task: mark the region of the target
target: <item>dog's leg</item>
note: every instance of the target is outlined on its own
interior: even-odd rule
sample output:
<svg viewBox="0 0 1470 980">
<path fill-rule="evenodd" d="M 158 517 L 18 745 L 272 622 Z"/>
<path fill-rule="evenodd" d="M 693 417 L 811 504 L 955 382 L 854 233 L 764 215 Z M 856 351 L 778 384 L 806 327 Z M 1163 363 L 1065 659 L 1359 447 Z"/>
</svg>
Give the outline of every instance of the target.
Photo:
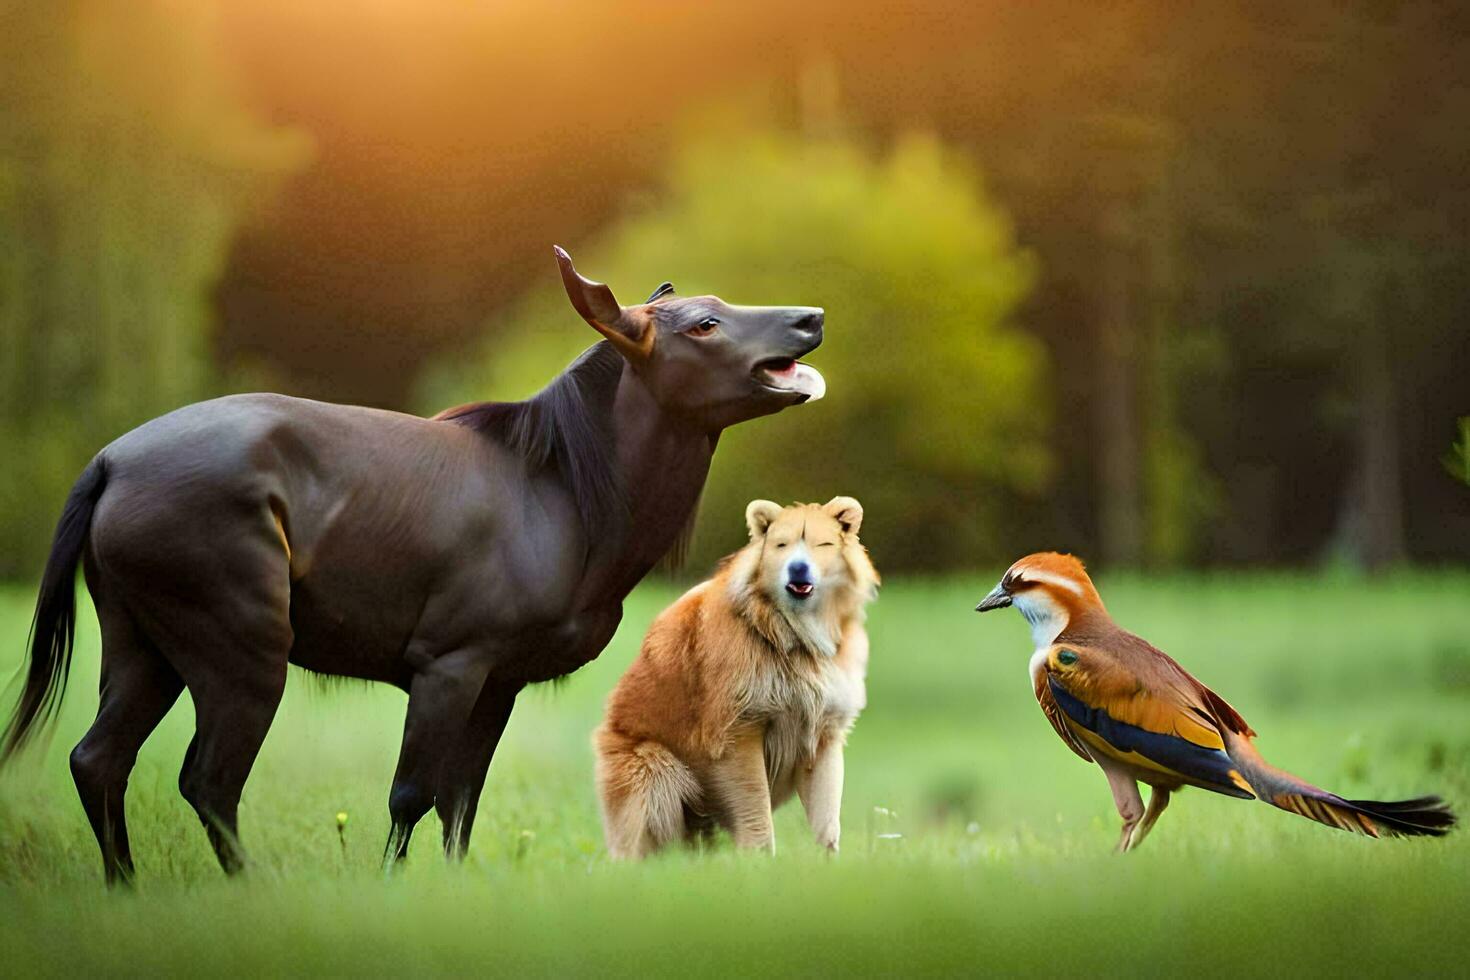
<svg viewBox="0 0 1470 980">
<path fill-rule="evenodd" d="M 723 757 L 711 771 L 713 796 L 721 802 L 727 824 L 737 847 L 744 849 L 763 849 L 774 854 L 775 844 L 770 792 L 764 757 L 764 732 L 762 728 L 753 726 L 736 732 Z"/>
<path fill-rule="evenodd" d="M 840 812 L 844 773 L 843 739 L 840 733 L 829 733 L 822 738 L 818 745 L 811 767 L 798 773 L 797 788 L 816 841 L 834 853 L 839 850 Z"/>
</svg>

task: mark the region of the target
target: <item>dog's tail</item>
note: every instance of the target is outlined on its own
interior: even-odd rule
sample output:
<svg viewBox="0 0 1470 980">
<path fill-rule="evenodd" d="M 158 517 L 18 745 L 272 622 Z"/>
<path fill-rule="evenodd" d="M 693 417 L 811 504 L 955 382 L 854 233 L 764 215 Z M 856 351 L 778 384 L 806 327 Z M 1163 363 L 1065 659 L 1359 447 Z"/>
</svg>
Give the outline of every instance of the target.
<svg viewBox="0 0 1470 980">
<path fill-rule="evenodd" d="M 603 726 L 594 734 L 594 745 L 597 755 L 597 784 L 608 850 L 614 858 L 639 858 L 685 836 L 685 805 L 699 799 L 698 783 L 690 769 L 665 746 L 655 741 L 630 738 Z"/>
</svg>

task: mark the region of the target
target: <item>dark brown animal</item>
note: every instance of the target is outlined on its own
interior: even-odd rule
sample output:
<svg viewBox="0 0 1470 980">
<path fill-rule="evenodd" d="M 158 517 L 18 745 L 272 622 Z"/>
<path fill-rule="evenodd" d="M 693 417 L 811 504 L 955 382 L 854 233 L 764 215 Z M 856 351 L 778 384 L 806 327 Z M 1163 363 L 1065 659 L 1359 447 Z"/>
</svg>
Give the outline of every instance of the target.
<svg viewBox="0 0 1470 980">
<path fill-rule="evenodd" d="M 71 755 L 71 768 L 111 883 L 134 873 L 122 806 L 137 750 L 186 687 L 195 703 L 197 729 L 184 760 L 179 789 L 197 812 L 227 873 L 243 867 L 236 817 L 241 791 L 282 696 L 289 663 L 322 673 L 391 683 L 409 693 L 405 733 L 389 802 L 392 825 L 384 859 L 402 859 L 417 820 L 436 807 L 448 855 L 463 854 L 489 764 L 519 691 L 527 684 L 566 675 L 597 656 L 613 635 L 628 591 L 674 546 L 693 514 L 722 428 L 821 396 L 821 375 L 795 360 L 821 343 L 824 311 L 806 307 L 738 307 L 711 296 L 679 298 L 666 283 L 644 304 L 622 308 L 606 286 L 578 276 L 565 252 L 556 252 L 572 306 L 605 337 L 528 402 L 463 406 L 432 419 L 265 394 L 235 396 L 192 405 L 151 421 L 104 448 L 85 469 L 65 504 L 39 594 L 24 691 L 0 750 L 7 759 L 54 710 L 64 690 L 75 629 L 75 569 L 80 562 L 99 617 L 103 645 L 100 708 L 95 722 Z"/>
</svg>

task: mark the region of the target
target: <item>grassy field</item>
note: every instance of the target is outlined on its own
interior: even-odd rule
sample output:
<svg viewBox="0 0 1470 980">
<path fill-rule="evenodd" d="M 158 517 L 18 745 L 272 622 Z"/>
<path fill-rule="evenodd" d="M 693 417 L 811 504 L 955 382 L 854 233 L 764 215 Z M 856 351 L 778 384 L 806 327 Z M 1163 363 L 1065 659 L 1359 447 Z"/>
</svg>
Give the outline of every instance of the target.
<svg viewBox="0 0 1470 980">
<path fill-rule="evenodd" d="M 738 855 L 726 847 L 668 854 L 638 867 L 612 865 L 602 852 L 587 742 L 605 695 L 673 586 L 649 585 L 632 598 L 619 636 L 601 659 L 565 683 L 524 693 L 490 774 L 469 859 L 460 868 L 443 865 L 433 816 L 422 823 L 408 867 L 389 880 L 377 869 L 405 698 L 392 690 L 353 686 L 326 692 L 296 675 L 243 798 L 241 834 L 254 862 L 246 880 L 223 880 L 201 830 L 174 785 L 193 721 L 185 698 L 145 747 L 129 788 L 129 819 L 140 876 L 136 894 L 104 893 L 95 846 L 69 780 L 64 757 L 96 709 L 97 639 L 89 610 L 64 712 L 52 741 L 0 775 L 0 945 L 6 974 L 105 972 L 184 974 L 471 972 L 610 975 L 771 973 L 916 975 L 955 972 L 1466 973 L 1470 946 L 1462 918 L 1470 908 L 1470 834 L 1425 841 L 1375 841 L 1347 836 L 1263 805 L 1189 791 L 1180 796 L 1138 853 L 1112 856 L 1117 822 L 1102 773 L 1071 756 L 1036 709 L 1026 678 L 1029 639 L 1019 615 L 969 612 L 996 578 L 992 573 L 890 585 L 873 610 L 870 706 L 850 741 L 842 855 L 818 854 L 794 805 L 777 814 L 777 857 Z M 1265 575 L 1100 581 L 1115 617 L 1172 653 L 1233 702 L 1260 733 L 1267 758 L 1347 797 L 1390 798 L 1438 791 L 1463 807 L 1470 801 L 1470 575 L 1422 572 L 1381 581 Z M 31 613 L 29 589 L 0 590 L 0 671 L 14 671 Z M 350 815 L 339 840 L 336 813 Z"/>
</svg>

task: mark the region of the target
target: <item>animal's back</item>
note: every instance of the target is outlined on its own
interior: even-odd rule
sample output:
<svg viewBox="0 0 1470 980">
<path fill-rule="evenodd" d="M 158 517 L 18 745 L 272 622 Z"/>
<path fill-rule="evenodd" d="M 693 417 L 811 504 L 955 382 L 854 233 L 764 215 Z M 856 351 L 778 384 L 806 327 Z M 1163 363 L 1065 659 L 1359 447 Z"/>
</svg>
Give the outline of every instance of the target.
<svg viewBox="0 0 1470 980">
<path fill-rule="evenodd" d="M 276 634 L 288 611 L 295 637 L 306 639 L 291 659 L 317 670 L 396 682 L 404 672 L 403 647 L 417 626 L 432 588 L 479 593 L 484 605 L 456 601 L 460 632 L 487 632 L 491 615 L 516 615 L 516 606 L 494 601 L 500 592 L 535 599 L 536 591 L 480 574 L 494 560 L 499 527 L 525 521 L 515 507 L 534 507 L 561 521 L 575 516 L 531 495 L 496 494 L 496 482 L 525 464 L 486 437 L 463 427 L 392 412 L 263 394 L 226 397 L 181 408 L 127 433 L 99 453 L 107 480 L 92 523 L 92 586 L 124 596 L 143 618 L 167 624 L 179 620 L 181 606 L 212 606 L 221 619 L 270 618 Z"/>
<path fill-rule="evenodd" d="M 368 527 L 380 531 L 400 512 L 432 506 L 429 496 L 415 500 L 413 489 L 425 486 L 430 473 L 457 465 L 456 453 L 467 455 L 477 437 L 455 427 L 396 413 L 267 394 L 228 396 L 184 407 L 153 420 L 118 438 L 99 453 L 107 480 L 92 524 L 92 545 L 104 568 L 115 569 L 165 551 L 176 566 L 194 557 L 205 559 L 235 534 L 270 534 L 293 558 L 293 577 L 300 578 L 305 560 L 350 510 L 367 511 Z"/>
</svg>

